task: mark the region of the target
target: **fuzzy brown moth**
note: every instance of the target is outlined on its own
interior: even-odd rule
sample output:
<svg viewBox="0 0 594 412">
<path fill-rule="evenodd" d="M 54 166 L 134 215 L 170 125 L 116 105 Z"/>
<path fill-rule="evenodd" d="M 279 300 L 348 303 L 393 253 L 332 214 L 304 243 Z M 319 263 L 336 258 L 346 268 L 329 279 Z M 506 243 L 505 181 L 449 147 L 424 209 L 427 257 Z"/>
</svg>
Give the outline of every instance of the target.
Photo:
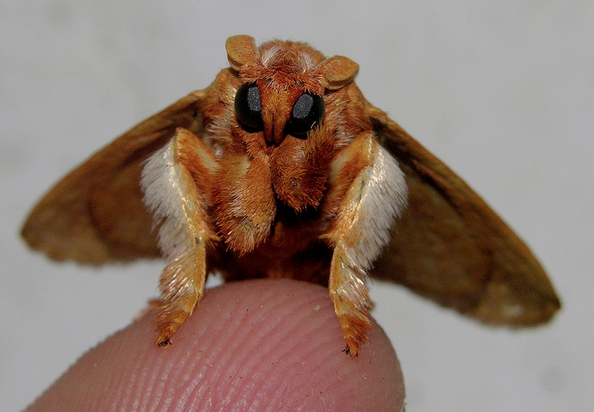
<svg viewBox="0 0 594 412">
<path fill-rule="evenodd" d="M 176 331 L 201 301 L 208 273 L 220 272 L 227 281 L 249 278 L 290 278 L 326 285 L 342 328 L 348 354 L 357 355 L 370 327 L 370 299 L 366 285 L 367 275 L 401 284 L 421 295 L 485 323 L 515 327 L 535 325 L 548 321 L 561 305 L 546 274 L 529 249 L 468 185 L 381 111 L 366 100 L 354 82 L 359 65 L 344 56 L 326 57 L 303 42 L 269 41 L 257 48 L 252 37 L 242 35 L 229 38 L 225 44 L 230 66 L 220 72 L 210 86 L 185 97 L 131 129 L 66 176 L 35 206 L 21 232 L 30 246 L 57 260 L 70 260 L 91 265 L 161 256 L 167 261 L 160 280 L 161 299 L 156 322 L 157 346 L 169 345 Z"/>
</svg>

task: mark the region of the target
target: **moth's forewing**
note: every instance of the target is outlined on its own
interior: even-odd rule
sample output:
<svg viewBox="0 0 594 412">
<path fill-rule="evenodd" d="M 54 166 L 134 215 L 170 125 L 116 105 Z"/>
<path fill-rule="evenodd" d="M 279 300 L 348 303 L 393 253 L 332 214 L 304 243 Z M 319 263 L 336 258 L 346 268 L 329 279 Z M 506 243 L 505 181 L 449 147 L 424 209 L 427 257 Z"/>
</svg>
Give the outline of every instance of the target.
<svg viewBox="0 0 594 412">
<path fill-rule="evenodd" d="M 186 96 L 157 114 L 139 124 L 88 159 L 53 187 L 39 202 L 31 212 L 22 230 L 22 236 L 32 248 L 42 251 L 55 260 L 72 260 L 82 263 L 99 265 L 111 261 L 130 260 L 141 257 L 156 257 L 160 255 L 156 242 L 156 233 L 152 231 L 153 221 L 143 204 L 139 181 L 143 164 L 148 155 L 164 145 L 173 135 L 177 127 L 184 127 L 198 135 L 202 126 L 201 115 L 201 106 L 207 91 L 199 91 Z"/>
<path fill-rule="evenodd" d="M 398 161 L 405 175 L 409 190 L 409 204 L 402 217 L 394 227 L 389 245 L 371 272 L 371 276 L 404 285 L 419 294 L 488 324 L 515 326 L 535 325 L 548 321 L 560 307 L 560 302 L 545 272 L 530 250 L 487 204 L 463 181 L 452 171 L 411 137 L 379 109 L 369 106 L 369 113 L 376 134 L 382 143 Z"/>
</svg>

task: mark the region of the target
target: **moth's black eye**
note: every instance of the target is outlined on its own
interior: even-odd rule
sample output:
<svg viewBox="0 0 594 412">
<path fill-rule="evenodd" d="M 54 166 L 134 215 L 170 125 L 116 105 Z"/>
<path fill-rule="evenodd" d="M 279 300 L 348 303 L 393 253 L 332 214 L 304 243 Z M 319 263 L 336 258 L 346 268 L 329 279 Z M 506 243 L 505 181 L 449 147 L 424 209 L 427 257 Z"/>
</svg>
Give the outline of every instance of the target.
<svg viewBox="0 0 594 412">
<path fill-rule="evenodd" d="M 235 109 L 237 117 L 241 123 L 249 129 L 260 130 L 263 128 L 262 116 L 261 115 L 262 109 L 259 91 L 256 83 L 247 83 L 239 87 L 235 97 Z"/>
<path fill-rule="evenodd" d="M 321 96 L 305 93 L 299 97 L 295 103 L 292 111 L 291 118 L 287 126 L 287 133 L 299 137 L 303 136 L 321 121 L 324 115 L 325 106 Z"/>
</svg>

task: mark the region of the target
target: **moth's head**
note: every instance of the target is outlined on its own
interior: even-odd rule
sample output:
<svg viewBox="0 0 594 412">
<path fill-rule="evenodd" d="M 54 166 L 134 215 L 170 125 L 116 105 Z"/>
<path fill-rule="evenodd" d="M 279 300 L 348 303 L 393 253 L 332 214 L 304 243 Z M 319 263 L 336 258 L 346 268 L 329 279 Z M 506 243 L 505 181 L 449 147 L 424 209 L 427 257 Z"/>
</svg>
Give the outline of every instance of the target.
<svg viewBox="0 0 594 412">
<path fill-rule="evenodd" d="M 322 123 L 326 112 L 324 96 L 327 92 L 340 89 L 352 82 L 358 70 L 358 65 L 350 59 L 340 56 L 325 58 L 323 54 L 304 43 L 287 41 L 271 41 L 256 47 L 254 39 L 249 36 L 241 35 L 230 37 L 226 43 L 226 49 L 231 67 L 236 73 L 241 82 L 235 97 L 235 110 L 237 118 L 247 131 L 257 132 L 261 130 L 268 145 L 280 145 L 287 136 L 302 139 L 307 138 L 307 134 Z"/>
<path fill-rule="evenodd" d="M 273 41 L 264 43 L 258 49 L 250 36 L 234 36 L 227 40 L 226 47 L 231 68 L 234 90 L 234 117 L 237 121 L 233 129 L 233 140 L 253 158 L 265 156 L 269 174 L 270 182 L 278 200 L 297 211 L 301 211 L 309 207 L 317 207 L 323 198 L 332 160 L 348 134 L 345 130 L 342 111 L 350 98 L 336 99 L 342 94 L 346 95 L 346 86 L 352 83 L 359 66 L 349 59 L 341 56 L 326 58 L 319 52 L 304 43 L 285 41 Z"/>
</svg>

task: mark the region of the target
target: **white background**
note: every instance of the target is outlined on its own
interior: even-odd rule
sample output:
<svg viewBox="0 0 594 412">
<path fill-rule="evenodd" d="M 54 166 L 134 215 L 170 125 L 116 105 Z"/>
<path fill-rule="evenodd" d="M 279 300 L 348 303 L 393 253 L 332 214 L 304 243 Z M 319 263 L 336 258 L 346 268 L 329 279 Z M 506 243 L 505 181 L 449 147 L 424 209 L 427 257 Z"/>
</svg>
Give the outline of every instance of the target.
<svg viewBox="0 0 594 412">
<path fill-rule="evenodd" d="M 516 229 L 542 260 L 562 298 L 565 307 L 550 326 L 522 333 L 487 329 L 397 288 L 373 282 L 374 314 L 395 344 L 405 374 L 409 411 L 594 411 L 593 303 L 592 274 L 594 235 L 593 161 L 594 155 L 594 2 L 561 0 L 521 1 L 327 1 L 271 2 L 187 1 L 170 2 L 105 0 L 100 2 L 4 0 L 0 4 L 0 286 L 0 404 L 5 411 L 21 410 L 87 349 L 130 321 L 155 293 L 160 264 L 148 263 L 94 270 L 67 264 L 55 264 L 27 250 L 17 233 L 28 210 L 56 180 L 118 134 L 192 90 L 206 87 L 226 64 L 224 42 L 229 35 L 246 33 L 261 41 L 275 37 L 307 41 L 328 55 L 343 54 L 361 65 L 357 81 L 366 96 L 460 174 Z"/>
</svg>

